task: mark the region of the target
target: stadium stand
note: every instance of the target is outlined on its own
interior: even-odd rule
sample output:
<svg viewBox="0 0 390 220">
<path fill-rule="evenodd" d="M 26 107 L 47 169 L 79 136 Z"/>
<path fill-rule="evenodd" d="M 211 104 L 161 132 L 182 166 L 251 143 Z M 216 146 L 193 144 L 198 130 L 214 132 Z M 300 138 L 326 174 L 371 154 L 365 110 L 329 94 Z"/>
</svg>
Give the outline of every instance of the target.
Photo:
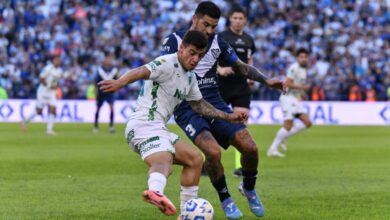
<svg viewBox="0 0 390 220">
<path fill-rule="evenodd" d="M 115 54 L 117 65 L 123 72 L 127 69 L 142 65 L 158 55 L 165 36 L 172 31 L 187 27 L 191 19 L 192 12 L 199 1 L 162 0 L 158 1 L 148 0 L 79 1 L 39 0 L 21 1 L 12 0 L 0 2 L 0 87 L 4 88 L 9 98 L 35 98 L 39 72 L 48 61 L 51 54 L 61 53 L 67 74 L 60 83 L 63 99 L 86 99 L 90 87 L 93 83 L 97 66 L 102 62 L 106 52 Z M 390 99 L 390 1 L 369 1 L 357 0 L 335 1 L 330 0 L 310 1 L 247 0 L 225 1 L 216 1 L 226 16 L 232 4 L 239 4 L 248 10 L 248 23 L 247 31 L 255 38 L 258 51 L 254 57 L 255 65 L 274 77 L 281 78 L 285 75 L 286 68 L 293 60 L 293 52 L 300 46 L 311 50 L 311 60 L 310 81 L 313 86 L 308 95 L 308 99 L 319 100 L 381 101 Z M 262 100 L 278 100 L 279 92 L 260 86 L 254 89 L 253 99 Z M 118 99 L 135 99 L 142 84 L 132 84 L 116 94 Z M 218 30 L 222 30 L 226 24 L 226 18 L 221 18 Z"/>
</svg>

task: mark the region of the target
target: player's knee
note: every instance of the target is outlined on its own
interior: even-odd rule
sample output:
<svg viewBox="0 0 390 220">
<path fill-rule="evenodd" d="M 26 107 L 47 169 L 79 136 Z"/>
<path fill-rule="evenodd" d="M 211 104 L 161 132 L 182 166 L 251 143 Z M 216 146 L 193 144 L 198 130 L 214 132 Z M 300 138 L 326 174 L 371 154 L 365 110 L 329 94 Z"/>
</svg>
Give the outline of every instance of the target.
<svg viewBox="0 0 390 220">
<path fill-rule="evenodd" d="M 201 168 L 203 164 L 203 156 L 199 153 L 197 153 L 192 156 L 191 167 L 194 167 Z"/>
<path fill-rule="evenodd" d="M 246 146 L 242 147 L 242 154 L 245 155 L 254 156 L 258 155 L 258 149 L 256 144 L 252 143 L 253 144 L 247 144 Z"/>
<path fill-rule="evenodd" d="M 313 122 L 309 121 L 305 123 L 305 126 L 308 128 L 312 127 L 312 123 Z"/>
<path fill-rule="evenodd" d="M 220 161 L 221 159 L 221 152 L 220 148 L 209 148 L 205 153 L 204 151 L 206 158 L 206 160 L 210 161 L 208 162 L 213 162 Z"/>
</svg>

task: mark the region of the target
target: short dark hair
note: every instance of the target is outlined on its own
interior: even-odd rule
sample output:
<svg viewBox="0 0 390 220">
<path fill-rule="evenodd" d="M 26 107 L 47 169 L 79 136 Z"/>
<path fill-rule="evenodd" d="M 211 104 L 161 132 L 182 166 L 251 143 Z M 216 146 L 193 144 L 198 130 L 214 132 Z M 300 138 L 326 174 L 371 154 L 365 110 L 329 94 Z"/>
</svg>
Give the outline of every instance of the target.
<svg viewBox="0 0 390 220">
<path fill-rule="evenodd" d="M 296 56 L 298 56 L 302 53 L 307 54 L 305 55 L 309 55 L 309 51 L 307 49 L 303 48 L 299 48 L 296 52 Z"/>
<path fill-rule="evenodd" d="M 218 6 L 214 3 L 210 1 L 204 1 L 200 3 L 199 4 L 195 11 L 195 15 L 199 16 L 200 17 L 206 15 L 210 17 L 215 19 L 219 19 L 221 16 L 221 12 Z"/>
<path fill-rule="evenodd" d="M 243 8 L 238 5 L 234 5 L 229 12 L 229 16 L 231 16 L 235 13 L 242 13 L 246 18 L 247 16 L 247 14 L 244 8 Z"/>
<path fill-rule="evenodd" d="M 191 30 L 187 31 L 183 38 L 182 44 L 186 45 L 185 46 L 189 45 L 193 45 L 198 49 L 203 49 L 207 47 L 208 43 L 208 37 L 203 33 L 199 31 L 194 30 Z"/>
</svg>

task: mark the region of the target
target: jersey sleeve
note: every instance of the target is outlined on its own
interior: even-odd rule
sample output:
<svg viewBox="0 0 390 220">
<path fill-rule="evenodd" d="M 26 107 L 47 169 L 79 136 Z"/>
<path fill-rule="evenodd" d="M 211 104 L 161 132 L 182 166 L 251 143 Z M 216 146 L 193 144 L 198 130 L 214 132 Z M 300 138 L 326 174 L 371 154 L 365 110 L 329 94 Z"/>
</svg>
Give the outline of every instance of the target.
<svg viewBox="0 0 390 220">
<path fill-rule="evenodd" d="M 193 81 L 191 85 L 190 90 L 186 98 L 186 101 L 198 101 L 202 99 L 202 95 L 199 89 L 197 81 L 195 75 L 192 76 L 193 80 Z"/>
<path fill-rule="evenodd" d="M 178 45 L 177 40 L 174 34 L 173 33 L 168 36 L 168 37 L 164 39 L 160 54 L 163 55 L 170 54 L 174 53 L 178 51 Z"/>
<path fill-rule="evenodd" d="M 238 61 L 238 57 L 236 53 L 232 47 L 220 36 L 218 36 L 218 42 L 221 52 L 220 56 L 219 57 L 219 61 L 223 63 L 223 65 L 230 66 L 234 64 Z"/>
<path fill-rule="evenodd" d="M 41 72 L 39 76 L 41 78 L 45 78 L 49 75 L 50 67 L 51 66 L 45 66 Z"/>
<path fill-rule="evenodd" d="M 149 77 L 149 79 L 158 83 L 161 83 L 169 79 L 169 76 L 170 70 L 166 60 L 160 57 L 159 57 L 154 60 L 144 65 L 151 73 Z"/>
<path fill-rule="evenodd" d="M 294 79 L 294 75 L 295 65 L 293 65 L 289 67 L 287 71 L 286 77 L 289 78 Z"/>
</svg>

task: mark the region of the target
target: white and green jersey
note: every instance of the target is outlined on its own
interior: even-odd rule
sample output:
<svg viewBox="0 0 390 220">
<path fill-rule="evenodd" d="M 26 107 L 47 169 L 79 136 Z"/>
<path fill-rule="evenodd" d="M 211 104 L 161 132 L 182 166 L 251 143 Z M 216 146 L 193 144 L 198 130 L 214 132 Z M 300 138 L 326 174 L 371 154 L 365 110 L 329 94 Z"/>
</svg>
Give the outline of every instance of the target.
<svg viewBox="0 0 390 220">
<path fill-rule="evenodd" d="M 195 74 L 193 71 L 186 71 L 181 65 L 178 60 L 177 53 L 161 56 L 144 66 L 151 72 L 149 80 L 145 80 L 144 85 L 140 92 L 134 112 L 131 114 L 130 119 L 135 119 L 151 121 L 160 121 L 166 123 L 172 115 L 175 108 L 179 104 L 184 100 L 191 101 L 196 101 L 202 99 L 202 95 L 199 89 Z"/>
<path fill-rule="evenodd" d="M 294 84 L 301 86 L 305 84 L 306 83 L 307 73 L 307 69 L 303 67 L 300 66 L 298 62 L 296 62 L 289 67 L 287 71 L 287 78 L 291 78 L 292 79 Z M 291 89 L 289 88 L 286 94 L 286 96 L 293 96 L 299 99 L 301 99 L 302 90 L 296 89 Z"/>
</svg>

